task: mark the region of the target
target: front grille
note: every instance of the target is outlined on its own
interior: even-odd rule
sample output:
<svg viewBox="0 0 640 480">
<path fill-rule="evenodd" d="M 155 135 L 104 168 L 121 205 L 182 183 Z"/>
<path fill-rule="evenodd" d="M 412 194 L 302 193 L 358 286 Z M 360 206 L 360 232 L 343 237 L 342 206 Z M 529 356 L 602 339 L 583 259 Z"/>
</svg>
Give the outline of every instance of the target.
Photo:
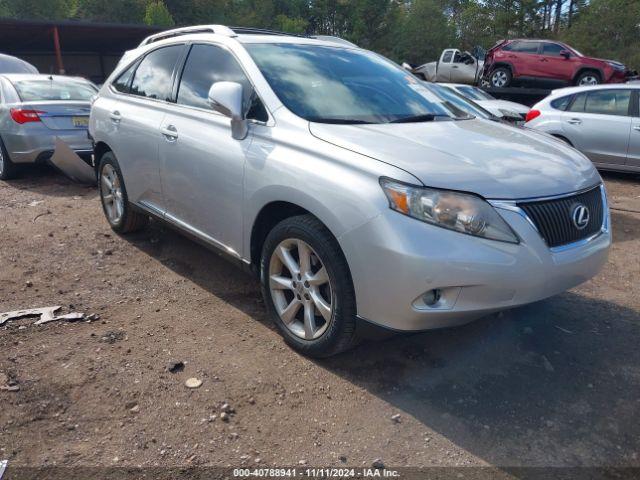
<svg viewBox="0 0 640 480">
<path fill-rule="evenodd" d="M 518 203 L 519 207 L 526 213 L 535 225 L 549 247 L 556 247 L 572 243 L 592 236 L 603 228 L 604 208 L 600 185 L 588 191 L 574 195 L 556 199 Z M 582 204 L 589 212 L 589 220 L 585 228 L 580 229 L 575 225 L 573 217 L 576 208 Z"/>
</svg>

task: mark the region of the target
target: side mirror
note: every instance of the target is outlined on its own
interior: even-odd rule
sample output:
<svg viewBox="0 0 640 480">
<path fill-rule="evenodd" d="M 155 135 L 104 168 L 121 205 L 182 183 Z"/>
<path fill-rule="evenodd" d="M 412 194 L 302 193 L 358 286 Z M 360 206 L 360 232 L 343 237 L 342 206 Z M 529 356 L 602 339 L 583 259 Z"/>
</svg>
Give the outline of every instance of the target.
<svg viewBox="0 0 640 480">
<path fill-rule="evenodd" d="M 571 56 L 571 52 L 568 50 L 562 50 L 558 53 L 566 59 L 570 58 Z"/>
<path fill-rule="evenodd" d="M 212 109 L 226 116 L 231 118 L 232 135 L 233 139 L 242 140 L 248 135 L 248 127 L 243 108 L 243 87 L 240 83 L 223 81 L 214 83 L 211 87 L 208 94 L 208 101 Z"/>
</svg>

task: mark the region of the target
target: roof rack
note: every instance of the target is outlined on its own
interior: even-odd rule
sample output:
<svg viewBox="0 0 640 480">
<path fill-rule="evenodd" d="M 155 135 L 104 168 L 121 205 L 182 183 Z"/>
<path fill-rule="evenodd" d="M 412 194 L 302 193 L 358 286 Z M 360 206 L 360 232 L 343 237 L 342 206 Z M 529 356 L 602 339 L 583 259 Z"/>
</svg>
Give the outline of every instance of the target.
<svg viewBox="0 0 640 480">
<path fill-rule="evenodd" d="M 169 38 L 185 35 L 199 33 L 212 33 L 230 36 L 236 36 L 236 33 L 228 27 L 223 25 L 201 25 L 197 26 L 182 27 L 161 32 L 150 36 L 146 38 L 140 43 L 139 47 Z"/>
<path fill-rule="evenodd" d="M 241 34 L 267 35 L 284 36 L 289 36 L 305 38 L 309 38 L 307 35 L 291 33 L 268 29 L 249 27 L 228 27 L 235 33 L 240 35 Z"/>
<path fill-rule="evenodd" d="M 214 33 L 232 37 L 243 34 L 264 35 L 274 35 L 291 36 L 305 38 L 310 38 L 304 35 L 289 33 L 266 29 L 249 27 L 229 27 L 222 25 L 200 25 L 196 26 L 182 27 L 161 32 L 150 36 L 146 38 L 140 43 L 140 47 L 146 45 L 162 40 L 183 35 L 202 33 Z"/>
</svg>

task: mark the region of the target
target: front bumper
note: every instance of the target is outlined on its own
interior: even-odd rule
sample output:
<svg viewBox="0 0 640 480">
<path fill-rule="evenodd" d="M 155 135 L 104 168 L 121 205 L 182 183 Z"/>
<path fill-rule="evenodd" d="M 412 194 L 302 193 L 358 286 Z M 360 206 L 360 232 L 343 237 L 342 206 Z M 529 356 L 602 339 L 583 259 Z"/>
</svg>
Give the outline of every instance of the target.
<svg viewBox="0 0 640 480">
<path fill-rule="evenodd" d="M 74 151 L 84 158 L 92 153 L 92 146 L 87 134 L 87 130 L 79 130 L 60 130 L 55 132 L 55 134 L 49 133 L 45 134 L 37 133 L 21 134 L 23 133 L 11 133 L 3 134 L 3 139 L 11 160 L 14 163 L 38 163 L 46 161 L 50 159 L 55 149 L 55 140 L 58 138 L 67 144 Z"/>
<path fill-rule="evenodd" d="M 551 251 L 538 233 L 525 217 L 514 211 L 498 208 L 497 210 L 519 236 L 522 242 L 518 245 L 482 239 L 433 226 L 388 210 L 364 225 L 341 236 L 339 240 L 349 264 L 354 284 L 359 317 L 379 325 L 396 330 L 417 331 L 459 325 L 491 313 L 544 299 L 581 284 L 596 275 L 605 263 L 611 241 L 608 214 L 603 231 L 590 241 L 563 248 L 559 251 Z M 423 294 L 433 289 L 441 289 L 441 300 L 431 307 L 421 301 Z"/>
</svg>

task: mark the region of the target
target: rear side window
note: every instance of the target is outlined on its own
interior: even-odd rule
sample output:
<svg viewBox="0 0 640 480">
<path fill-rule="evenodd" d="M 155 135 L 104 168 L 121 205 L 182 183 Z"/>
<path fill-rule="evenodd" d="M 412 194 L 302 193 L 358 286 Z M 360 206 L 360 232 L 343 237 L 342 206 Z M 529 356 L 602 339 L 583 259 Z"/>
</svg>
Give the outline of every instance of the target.
<svg viewBox="0 0 640 480">
<path fill-rule="evenodd" d="M 129 93 L 129 88 L 134 71 L 137 64 L 135 63 L 122 73 L 113 83 L 113 88 L 119 92 L 124 93 Z"/>
<path fill-rule="evenodd" d="M 12 82 L 21 100 L 25 102 L 32 101 L 89 101 L 97 91 L 91 84 L 83 82 L 64 79 L 53 79 L 32 80 L 24 80 Z"/>
<path fill-rule="evenodd" d="M 179 56 L 183 48 L 183 45 L 173 45 L 156 50 L 148 54 L 140 63 L 136 69 L 131 87 L 131 94 L 149 98 L 167 101 L 171 101 L 172 78 L 173 72 Z"/>
<path fill-rule="evenodd" d="M 252 85 L 233 55 L 224 49 L 213 45 L 196 44 L 192 46 L 181 76 L 177 99 L 178 104 L 207 109 L 211 108 L 208 102 L 208 93 L 212 85 L 217 82 L 226 81 L 240 83 L 243 87 L 245 108 L 248 112 L 248 117 L 262 121 L 267 121 L 268 117 L 264 107 L 255 93 Z"/>
<path fill-rule="evenodd" d="M 571 95 L 563 97 L 554 100 L 550 103 L 551 107 L 558 110 L 562 110 L 563 111 L 567 109 L 567 107 L 571 101 L 572 97 Z"/>
<path fill-rule="evenodd" d="M 607 115 L 626 116 L 629 114 L 629 107 L 631 96 L 631 90 L 605 90 L 603 91 L 593 91 L 588 93 L 586 98 L 585 109 L 585 113 L 603 114 Z"/>
<path fill-rule="evenodd" d="M 443 63 L 447 63 L 451 62 L 453 55 L 453 51 L 446 51 L 443 57 Z"/>
<path fill-rule="evenodd" d="M 503 50 L 522 53 L 537 54 L 538 50 L 539 43 L 535 42 L 527 42 L 517 41 L 509 44 L 502 48 Z"/>
</svg>

